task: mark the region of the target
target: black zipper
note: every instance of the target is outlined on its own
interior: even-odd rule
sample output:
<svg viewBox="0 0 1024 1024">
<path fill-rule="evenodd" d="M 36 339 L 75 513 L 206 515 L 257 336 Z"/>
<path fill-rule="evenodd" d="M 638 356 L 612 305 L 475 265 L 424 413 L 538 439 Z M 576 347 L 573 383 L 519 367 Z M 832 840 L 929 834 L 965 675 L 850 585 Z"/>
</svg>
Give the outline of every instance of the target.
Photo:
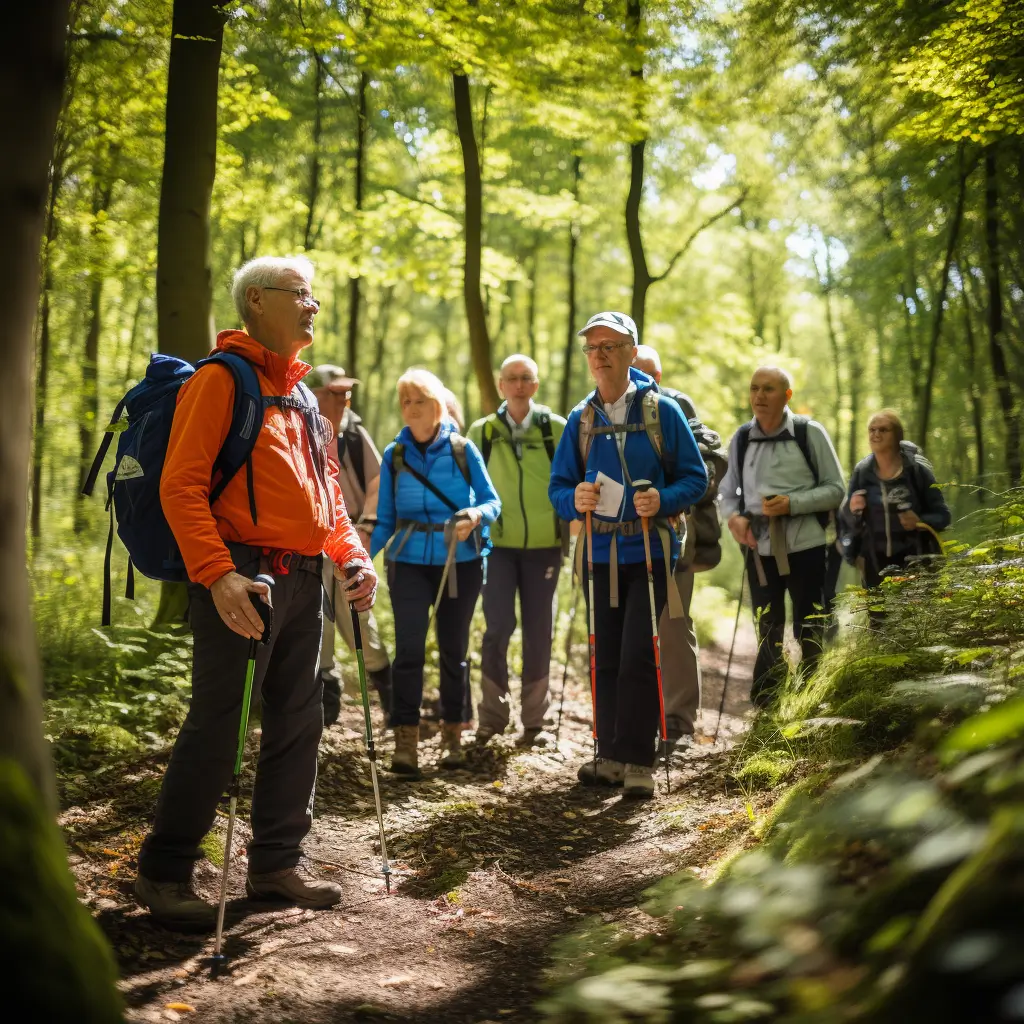
<svg viewBox="0 0 1024 1024">
<path fill-rule="evenodd" d="M 528 545 L 528 521 L 525 507 L 524 492 L 524 474 L 522 466 L 522 461 L 517 453 L 518 449 L 514 446 L 513 453 L 516 459 L 517 468 L 519 476 L 519 499 L 524 528 L 524 541 L 522 546 L 525 550 Z"/>
</svg>

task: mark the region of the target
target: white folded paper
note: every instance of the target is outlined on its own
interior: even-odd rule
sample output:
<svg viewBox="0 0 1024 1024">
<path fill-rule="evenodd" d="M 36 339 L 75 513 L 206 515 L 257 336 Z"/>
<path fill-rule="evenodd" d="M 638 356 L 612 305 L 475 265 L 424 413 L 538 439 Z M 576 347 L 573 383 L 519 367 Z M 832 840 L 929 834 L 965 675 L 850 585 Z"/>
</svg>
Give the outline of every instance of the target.
<svg viewBox="0 0 1024 1024">
<path fill-rule="evenodd" d="M 603 472 L 599 471 L 595 482 L 600 484 L 599 500 L 595 512 L 603 517 L 618 518 L 624 493 L 624 485 L 610 477 Z"/>
</svg>

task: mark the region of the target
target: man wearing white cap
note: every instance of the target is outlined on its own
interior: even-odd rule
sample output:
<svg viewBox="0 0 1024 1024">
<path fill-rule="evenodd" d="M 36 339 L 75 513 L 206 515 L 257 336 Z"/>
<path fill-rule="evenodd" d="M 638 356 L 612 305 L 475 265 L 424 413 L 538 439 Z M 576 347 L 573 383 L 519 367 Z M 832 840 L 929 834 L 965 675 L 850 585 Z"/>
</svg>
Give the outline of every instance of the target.
<svg viewBox="0 0 1024 1024">
<path fill-rule="evenodd" d="M 553 460 L 549 496 L 558 515 L 565 520 L 583 519 L 589 511 L 592 521 L 593 603 L 590 610 L 594 624 L 597 758 L 579 769 L 580 782 L 592 785 L 623 785 L 625 794 L 647 799 L 654 795 L 653 766 L 660 721 L 659 690 L 652 640 L 652 625 L 668 602 L 674 617 L 683 614 L 680 600 L 671 582 L 671 566 L 679 552 L 679 541 L 667 521 L 699 500 L 706 490 L 708 473 L 681 407 L 660 393 L 653 378 L 630 365 L 637 354 L 637 330 L 631 318 L 619 312 L 603 312 L 591 318 L 580 333 L 596 389 L 571 411 Z M 653 587 L 649 588 L 641 519 L 649 521 Z M 582 546 L 578 546 L 577 565 L 582 569 Z"/>
<path fill-rule="evenodd" d="M 338 365 L 323 364 L 310 371 L 304 379 L 317 399 L 321 414 L 331 422 L 335 434 L 327 454 L 339 467 L 338 478 L 347 509 L 365 548 L 369 549 L 368 538 L 376 519 L 376 514 L 381 456 L 359 417 L 351 407 L 352 388 L 359 382 Z M 388 712 L 391 700 L 391 669 L 389 657 L 379 637 L 373 611 L 360 615 L 365 664 L 369 678 L 379 695 L 382 707 Z M 322 639 L 320 663 L 324 692 L 324 721 L 327 726 L 337 721 L 341 702 L 341 680 L 334 663 L 335 630 L 325 621 Z M 332 563 L 325 559 L 323 581 L 335 626 L 350 650 L 355 646 L 349 606 L 343 588 L 334 576 Z"/>
</svg>

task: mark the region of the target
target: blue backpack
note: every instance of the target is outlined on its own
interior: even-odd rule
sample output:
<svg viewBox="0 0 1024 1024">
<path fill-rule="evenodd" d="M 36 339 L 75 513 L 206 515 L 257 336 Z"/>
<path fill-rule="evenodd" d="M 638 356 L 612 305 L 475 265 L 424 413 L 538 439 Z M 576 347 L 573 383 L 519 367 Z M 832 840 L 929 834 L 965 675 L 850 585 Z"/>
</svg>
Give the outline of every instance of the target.
<svg viewBox="0 0 1024 1024">
<path fill-rule="evenodd" d="M 103 626 L 110 625 L 111 601 L 111 558 L 114 526 L 129 555 L 125 597 L 134 599 L 134 567 L 150 579 L 167 582 L 186 582 L 189 576 L 160 502 L 160 480 L 180 388 L 200 368 L 209 363 L 220 363 L 233 374 L 235 388 L 232 421 L 225 441 L 214 463 L 210 498 L 211 506 L 242 467 L 246 467 L 250 511 L 254 525 L 258 520 L 250 459 L 268 406 L 302 410 L 314 432 L 320 430 L 316 401 L 307 387 L 300 383 L 297 387 L 299 398 L 262 395 L 256 370 L 249 361 L 238 355 L 219 351 L 193 366 L 180 358 L 154 353 L 144 378 L 117 404 L 82 490 L 90 496 L 114 434 L 119 433 L 114 469 L 107 473 L 107 507 L 110 511 L 110 527 L 106 544 L 104 567 Z"/>
</svg>

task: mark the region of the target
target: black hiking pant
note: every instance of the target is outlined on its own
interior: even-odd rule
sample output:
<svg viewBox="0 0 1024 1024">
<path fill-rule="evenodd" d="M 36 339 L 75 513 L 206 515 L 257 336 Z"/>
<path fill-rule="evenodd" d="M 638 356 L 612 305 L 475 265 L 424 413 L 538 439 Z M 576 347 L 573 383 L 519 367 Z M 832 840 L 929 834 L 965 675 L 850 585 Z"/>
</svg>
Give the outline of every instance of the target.
<svg viewBox="0 0 1024 1024">
<path fill-rule="evenodd" d="M 274 578 L 272 640 L 258 645 L 251 703 L 262 702 L 262 731 L 251 810 L 252 841 L 247 848 L 250 873 L 263 874 L 296 866 L 300 858 L 300 845 L 311 826 L 318 746 L 322 730 L 322 689 L 318 668 L 322 621 L 322 585 L 319 571 L 295 570 Z M 140 874 L 154 882 L 187 881 L 200 854 L 199 844 L 214 822 L 218 802 L 230 784 L 237 745 L 242 699 L 250 641 L 232 632 L 220 618 L 208 588 L 189 583 L 189 618 L 194 637 L 192 692 L 189 711 L 176 740 L 158 800 L 153 827 L 142 846 L 139 859 Z M 245 576 L 254 577 L 260 565 L 255 560 L 237 567 Z"/>
<path fill-rule="evenodd" d="M 392 665 L 393 701 L 390 716 L 390 727 L 419 724 L 429 616 L 441 582 L 443 566 L 401 562 L 388 562 L 388 580 L 394 619 L 396 652 Z M 441 718 L 446 723 L 465 723 L 472 719 L 467 652 L 472 617 L 482 584 L 482 558 L 453 564 L 449 572 L 457 574 L 457 598 L 448 597 L 447 584 L 436 615 L 435 628 L 439 655 Z"/>
<path fill-rule="evenodd" d="M 767 583 L 763 588 L 759 583 L 752 553 L 747 552 L 747 570 L 758 637 L 758 648 L 750 700 L 758 707 L 765 707 L 771 700 L 784 672 L 783 646 L 785 638 L 786 615 L 785 596 L 789 593 L 793 609 L 793 634 L 800 644 L 802 653 L 801 666 L 806 674 L 812 672 L 820 656 L 824 632 L 823 597 L 826 569 L 826 548 L 822 546 L 788 554 L 790 572 L 788 576 L 780 576 L 775 557 L 765 555 L 761 558 Z"/>
<path fill-rule="evenodd" d="M 655 763 L 656 743 L 660 730 L 660 707 L 652 639 L 652 623 L 646 567 L 644 563 L 618 564 L 619 603 L 617 608 L 610 607 L 609 564 L 594 564 L 594 603 L 596 666 L 596 704 L 597 750 L 600 757 L 650 767 Z M 653 565 L 656 614 L 659 618 L 668 599 L 663 561 L 659 559 Z M 583 567 L 583 581 L 589 609 L 587 566 Z"/>
</svg>

